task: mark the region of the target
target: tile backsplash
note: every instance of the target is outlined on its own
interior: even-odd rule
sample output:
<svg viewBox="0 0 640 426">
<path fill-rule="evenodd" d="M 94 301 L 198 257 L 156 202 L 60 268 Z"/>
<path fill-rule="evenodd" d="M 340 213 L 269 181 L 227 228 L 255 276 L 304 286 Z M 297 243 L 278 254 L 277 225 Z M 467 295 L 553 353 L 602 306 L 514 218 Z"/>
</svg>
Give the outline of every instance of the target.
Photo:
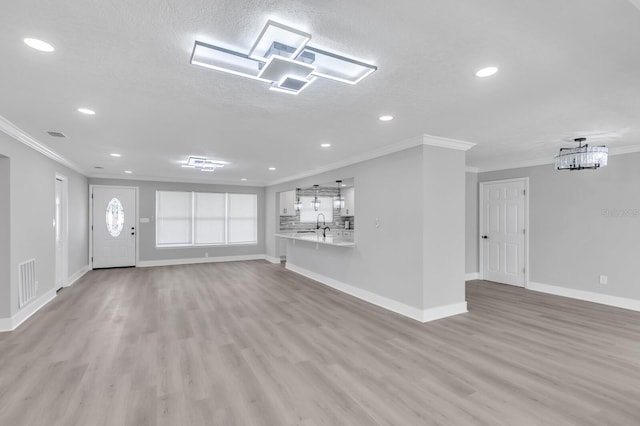
<svg viewBox="0 0 640 426">
<path fill-rule="evenodd" d="M 294 216 L 280 216 L 280 231 L 292 231 L 312 229 L 316 229 L 316 223 L 300 223 L 300 216 L 299 212 Z M 333 209 L 333 221 L 325 225 L 328 226 L 332 229 L 345 229 L 345 221 L 349 221 L 349 229 L 355 229 L 354 216 L 340 216 L 340 209 Z"/>
</svg>

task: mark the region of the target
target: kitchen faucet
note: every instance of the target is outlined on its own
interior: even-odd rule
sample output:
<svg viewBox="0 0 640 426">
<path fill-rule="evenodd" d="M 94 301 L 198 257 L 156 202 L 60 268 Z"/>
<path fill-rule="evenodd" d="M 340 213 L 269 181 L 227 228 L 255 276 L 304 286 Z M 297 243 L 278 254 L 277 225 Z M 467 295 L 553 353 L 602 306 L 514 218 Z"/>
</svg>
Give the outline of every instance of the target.
<svg viewBox="0 0 640 426">
<path fill-rule="evenodd" d="M 326 237 L 326 230 L 330 230 L 329 231 L 331 230 L 330 227 L 326 226 L 323 229 L 323 237 L 327 238 Z"/>
<path fill-rule="evenodd" d="M 321 215 L 323 219 L 323 226 L 326 226 L 326 222 L 325 215 L 323 213 L 319 213 L 317 216 L 317 220 L 316 229 L 319 230 L 320 228 L 319 219 Z"/>
</svg>

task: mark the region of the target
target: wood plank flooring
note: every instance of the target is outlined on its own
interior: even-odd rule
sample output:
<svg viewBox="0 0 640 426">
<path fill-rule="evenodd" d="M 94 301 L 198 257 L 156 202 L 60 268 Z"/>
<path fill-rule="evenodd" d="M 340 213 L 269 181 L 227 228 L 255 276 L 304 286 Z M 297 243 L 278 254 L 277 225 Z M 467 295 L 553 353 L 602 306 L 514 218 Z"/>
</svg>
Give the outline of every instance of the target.
<svg viewBox="0 0 640 426">
<path fill-rule="evenodd" d="M 467 283 L 468 314 L 422 324 L 358 300 L 263 261 L 92 271 L 12 333 L 0 333 L 0 425 L 478 425 L 640 425 L 640 313 L 531 292 L 518 288 L 479 281 Z"/>
</svg>

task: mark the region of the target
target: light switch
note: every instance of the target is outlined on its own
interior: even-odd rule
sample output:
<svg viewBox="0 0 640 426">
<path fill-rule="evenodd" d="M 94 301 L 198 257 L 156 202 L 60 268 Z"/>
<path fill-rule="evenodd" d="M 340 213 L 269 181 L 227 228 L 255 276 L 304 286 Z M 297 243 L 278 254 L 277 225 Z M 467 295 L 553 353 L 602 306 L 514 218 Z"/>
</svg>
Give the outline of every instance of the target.
<svg viewBox="0 0 640 426">
<path fill-rule="evenodd" d="M 140 223 L 150 223 L 150 219 L 148 218 L 140 218 Z"/>
</svg>

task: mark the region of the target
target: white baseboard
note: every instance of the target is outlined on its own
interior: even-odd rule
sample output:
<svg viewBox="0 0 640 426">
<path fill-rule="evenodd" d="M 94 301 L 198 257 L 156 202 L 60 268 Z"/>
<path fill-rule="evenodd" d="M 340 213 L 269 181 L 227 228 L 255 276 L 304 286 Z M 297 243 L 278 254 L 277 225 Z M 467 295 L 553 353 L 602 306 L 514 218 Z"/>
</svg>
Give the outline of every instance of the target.
<svg viewBox="0 0 640 426">
<path fill-rule="evenodd" d="M 439 307 L 423 310 L 360 288 L 336 280 L 287 262 L 286 269 L 299 274 L 367 302 L 397 313 L 423 323 L 466 312 L 466 302 L 458 304 Z"/>
<path fill-rule="evenodd" d="M 48 291 L 34 301 L 30 303 L 13 316 L 10 318 L 0 318 L 0 332 L 10 331 L 14 330 L 48 303 L 56 297 L 56 290 L 54 289 Z"/>
<path fill-rule="evenodd" d="M 592 292 L 545 284 L 530 281 L 526 288 L 530 290 L 571 298 L 586 301 L 602 304 L 635 311 L 640 311 L 640 300 L 632 299 Z"/>
<path fill-rule="evenodd" d="M 208 263 L 225 262 L 237 261 L 256 260 L 265 260 L 266 256 L 262 253 L 257 255 L 241 255 L 231 256 L 209 257 L 201 258 L 179 259 L 160 260 L 148 261 L 138 261 L 136 267 L 142 267 L 167 266 Z"/>
<path fill-rule="evenodd" d="M 466 273 L 465 276 L 465 281 L 478 280 L 480 279 L 480 274 L 479 272 L 476 272 L 472 273 Z"/>
<path fill-rule="evenodd" d="M 467 307 L 467 301 L 459 303 L 453 304 L 426 309 L 422 310 L 422 317 L 421 322 L 428 322 L 468 312 Z"/>
<path fill-rule="evenodd" d="M 281 263 L 281 259 L 276 257 L 268 256 L 270 255 L 265 255 L 265 259 L 271 263 L 275 264 L 279 264 Z"/>
<path fill-rule="evenodd" d="M 65 286 L 65 287 L 69 287 L 71 286 L 81 278 L 88 272 L 92 269 L 91 268 L 90 265 L 85 265 L 79 270 L 67 279 L 69 280 Z"/>
</svg>

